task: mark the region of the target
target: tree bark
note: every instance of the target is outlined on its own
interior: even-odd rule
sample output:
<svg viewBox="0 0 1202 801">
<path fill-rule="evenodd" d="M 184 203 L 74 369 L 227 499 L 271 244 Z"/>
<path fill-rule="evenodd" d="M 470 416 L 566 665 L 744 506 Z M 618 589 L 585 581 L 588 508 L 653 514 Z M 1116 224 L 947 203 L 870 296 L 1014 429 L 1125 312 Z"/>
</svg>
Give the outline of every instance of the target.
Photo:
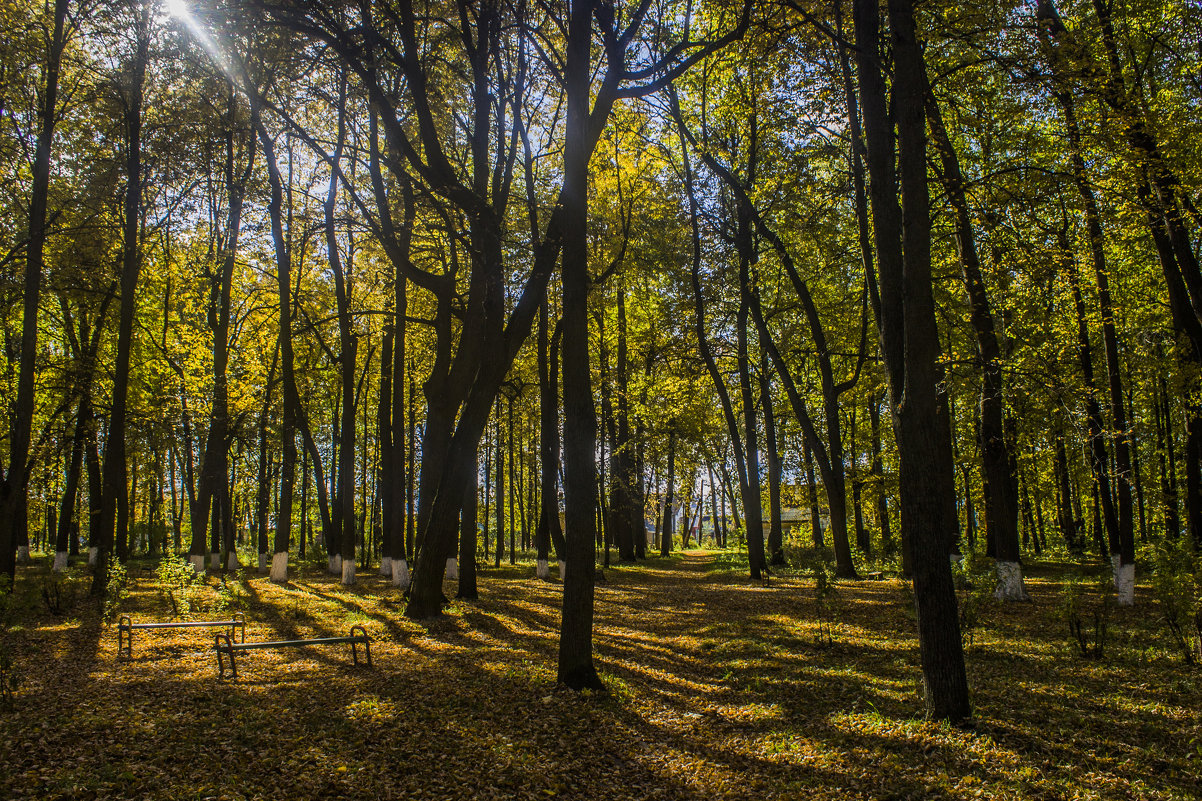
<svg viewBox="0 0 1202 801">
<path fill-rule="evenodd" d="M 856 0 L 854 7 L 857 60 L 867 139 L 875 244 L 880 267 L 881 311 L 879 329 L 892 393 L 894 423 L 901 466 L 900 477 L 902 526 L 907 531 L 914 562 L 914 586 L 927 713 L 930 718 L 957 721 L 971 716 L 954 587 L 946 550 L 954 524 L 948 517 L 949 501 L 954 495 L 950 440 L 939 424 L 940 411 L 937 391 L 939 343 L 931 284 L 929 201 L 926 170 L 923 94 L 926 78 L 910 0 L 890 0 L 888 10 L 894 59 L 893 104 L 897 111 L 898 163 L 903 208 L 898 209 L 892 127 L 878 53 L 878 8 L 875 2 Z"/>
</svg>

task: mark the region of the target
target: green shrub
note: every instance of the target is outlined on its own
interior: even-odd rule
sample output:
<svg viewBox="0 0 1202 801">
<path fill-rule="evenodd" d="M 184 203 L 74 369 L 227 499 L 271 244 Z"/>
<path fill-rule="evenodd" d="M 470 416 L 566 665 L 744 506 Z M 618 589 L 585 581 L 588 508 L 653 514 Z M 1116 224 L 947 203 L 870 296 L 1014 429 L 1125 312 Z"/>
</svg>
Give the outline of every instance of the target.
<svg viewBox="0 0 1202 801">
<path fill-rule="evenodd" d="M 815 580 L 814 601 L 816 613 L 819 624 L 819 632 L 817 640 L 819 644 L 833 644 L 833 634 L 838 612 L 838 592 L 837 587 L 825 563 L 820 560 L 816 560 L 811 569 Z"/>
<path fill-rule="evenodd" d="M 953 564 L 953 576 L 957 592 L 959 622 L 962 645 L 969 646 L 973 643 L 976 632 L 983 622 L 985 610 L 993 603 L 993 592 L 996 582 L 994 571 L 989 559 L 974 551 L 970 551 L 963 558 Z"/>
<path fill-rule="evenodd" d="M 116 619 L 124 602 L 129 597 L 128 576 L 126 568 L 114 555 L 108 559 L 107 578 L 103 600 L 102 617 L 105 622 L 110 623 Z"/>
<path fill-rule="evenodd" d="M 1067 579 L 1061 593 L 1060 612 L 1069 629 L 1070 644 L 1081 657 L 1099 659 L 1103 658 L 1110 612 L 1113 603 L 1110 576 L 1108 572 L 1092 593 L 1088 583 L 1080 574 L 1074 574 Z"/>
<path fill-rule="evenodd" d="M 42 589 L 42 597 L 48 611 L 56 617 L 60 617 L 72 610 L 81 595 L 87 591 L 84 585 L 85 578 L 72 571 L 67 571 L 59 573 L 54 573 L 43 580 Z"/>
<path fill-rule="evenodd" d="M 173 618 L 187 618 L 198 605 L 203 584 L 202 576 L 197 574 L 188 560 L 178 555 L 166 555 L 161 560 L 155 572 L 157 588 L 161 597 L 170 605 Z"/>
<path fill-rule="evenodd" d="M 1202 659 L 1202 560 L 1195 555 L 1184 541 L 1177 542 L 1165 541 L 1157 548 L 1153 558 L 1152 583 L 1160 617 L 1168 630 L 1174 645 L 1187 664 L 1195 665 L 1195 655 Z"/>
</svg>

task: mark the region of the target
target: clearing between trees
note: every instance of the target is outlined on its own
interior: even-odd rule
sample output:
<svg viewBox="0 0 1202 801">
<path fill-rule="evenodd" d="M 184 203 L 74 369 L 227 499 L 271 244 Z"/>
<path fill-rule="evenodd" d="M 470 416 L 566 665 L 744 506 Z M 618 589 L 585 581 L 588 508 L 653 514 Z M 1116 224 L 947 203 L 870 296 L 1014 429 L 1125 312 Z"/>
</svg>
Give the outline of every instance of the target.
<svg viewBox="0 0 1202 801">
<path fill-rule="evenodd" d="M 555 686 L 561 583 L 536 580 L 532 564 L 480 569 L 481 601 L 453 603 L 445 616 L 425 626 L 402 618 L 403 599 L 384 578 L 362 573 L 355 588 L 314 570 L 281 587 L 248 572 L 208 580 L 186 599 L 196 620 L 242 610 L 247 618 L 247 641 L 337 636 L 360 624 L 371 634 L 374 667 L 354 666 L 342 647 L 249 652 L 239 657 L 238 680 L 219 681 L 211 636 L 184 629 L 140 632 L 132 660 L 118 657 L 116 629 L 91 602 L 65 594 L 59 618 L 32 594 L 46 568 L 31 568 L 19 583 L 8 638 L 19 685 L 0 721 L 0 798 L 326 799 L 431 798 L 709 799 L 714 798 L 1197 798 L 1202 790 L 1202 682 L 1165 640 L 1146 586 L 1134 608 L 1103 605 L 1093 582 L 1083 593 L 1087 634 L 1096 608 L 1108 623 L 1101 658 L 1083 658 L 1070 641 L 1064 601 L 1065 565 L 1030 564 L 1026 578 L 1033 604 L 983 604 L 965 650 L 976 717 L 969 729 L 924 722 L 912 596 L 900 579 L 836 584 L 825 594 L 809 572 L 773 576 L 768 584 L 749 580 L 733 552 L 691 551 L 607 571 L 597 590 L 596 656 L 608 693 L 575 693 Z M 123 609 L 140 622 L 171 619 L 173 606 L 148 562 L 133 562 Z"/>
</svg>

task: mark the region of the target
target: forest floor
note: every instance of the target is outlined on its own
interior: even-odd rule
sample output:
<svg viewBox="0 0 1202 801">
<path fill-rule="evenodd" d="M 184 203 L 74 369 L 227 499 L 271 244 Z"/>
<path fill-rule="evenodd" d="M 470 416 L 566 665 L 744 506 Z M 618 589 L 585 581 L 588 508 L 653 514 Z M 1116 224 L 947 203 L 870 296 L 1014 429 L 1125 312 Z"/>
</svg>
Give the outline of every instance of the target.
<svg viewBox="0 0 1202 801">
<path fill-rule="evenodd" d="M 247 615 L 247 641 L 337 635 L 360 623 L 371 633 L 374 668 L 352 666 L 348 646 L 248 652 L 238 658 L 238 679 L 218 680 L 211 630 L 138 631 L 131 660 L 118 659 L 116 626 L 103 624 L 96 606 L 81 599 L 56 619 L 39 597 L 45 566 L 20 574 L 17 597 L 30 600 L 6 635 L 20 683 L 9 711 L 0 711 L 0 798 L 323 799 L 440 799 L 509 798 L 636 799 L 1201 798 L 1202 790 L 1202 671 L 1184 666 L 1160 632 L 1153 601 L 1141 585 L 1136 608 L 1110 610 L 1105 656 L 1086 660 L 1071 651 L 1059 598 L 1065 565 L 1035 565 L 1028 571 L 1032 604 L 985 605 L 966 653 L 976 719 L 960 728 L 923 721 L 915 622 L 905 584 L 896 579 L 837 584 L 834 596 L 819 604 L 813 577 L 783 576 L 752 583 L 724 553 L 693 551 L 608 571 L 596 594 L 595 656 L 609 692 L 579 695 L 554 685 L 561 584 L 536 580 L 532 564 L 481 569 L 479 602 L 454 602 L 444 617 L 424 626 L 402 618 L 403 600 L 380 576 L 361 573 L 357 586 L 343 589 L 335 579 L 309 570 L 281 588 L 248 570 L 227 582 L 222 600 Z M 169 620 L 170 609 L 146 564 L 131 568 L 131 595 L 121 607 L 138 621 Z M 196 614 L 199 619 L 228 617 L 229 611 Z"/>
</svg>

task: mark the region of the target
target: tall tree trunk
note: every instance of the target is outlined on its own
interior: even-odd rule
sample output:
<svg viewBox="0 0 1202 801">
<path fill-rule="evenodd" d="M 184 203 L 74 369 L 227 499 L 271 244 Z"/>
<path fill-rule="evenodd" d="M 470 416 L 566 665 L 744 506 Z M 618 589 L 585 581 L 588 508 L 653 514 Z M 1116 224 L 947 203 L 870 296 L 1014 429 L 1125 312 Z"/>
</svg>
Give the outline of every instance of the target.
<svg viewBox="0 0 1202 801">
<path fill-rule="evenodd" d="M 588 331 L 588 221 L 587 174 L 590 152 L 587 146 L 591 73 L 590 43 L 594 0 L 575 0 L 569 10 L 564 77 L 566 100 L 563 201 L 564 223 L 562 250 L 563 320 L 564 483 L 566 510 L 566 568 L 557 680 L 574 689 L 603 687 L 592 660 L 594 540 L 597 477 L 595 460 L 596 422 L 591 385 Z"/>
<path fill-rule="evenodd" d="M 536 531 L 537 561 L 536 572 L 539 578 L 549 579 L 549 557 L 554 534 L 560 527 L 558 493 L 559 452 L 558 403 L 555 378 L 558 368 L 551 358 L 548 298 L 539 306 L 538 351 L 540 418 L 540 465 L 541 497 L 540 512 Z M 556 541 L 556 554 L 562 554 L 560 544 Z"/>
<path fill-rule="evenodd" d="M 888 505 L 888 494 L 885 487 L 880 429 L 880 416 L 879 407 L 884 398 L 874 394 L 869 401 L 869 410 L 872 444 L 872 462 L 870 470 L 875 491 L 877 523 L 880 533 L 882 551 L 886 557 L 893 555 L 895 551 Z"/>
<path fill-rule="evenodd" d="M 753 579 L 760 579 L 766 566 L 764 555 L 764 533 L 762 519 L 761 490 L 756 412 L 756 404 L 752 391 L 747 334 L 750 299 L 749 259 L 740 254 L 740 279 L 743 289 L 736 321 L 736 329 L 739 380 L 743 414 L 743 433 L 746 456 L 746 481 L 741 487 L 747 538 L 750 574 Z"/>
<path fill-rule="evenodd" d="M 466 492 L 464 498 L 461 529 L 459 538 L 458 581 L 457 598 L 476 600 L 478 596 L 476 565 L 478 505 L 478 483 L 479 467 L 477 463 L 477 468 L 470 473 Z"/>
<path fill-rule="evenodd" d="M 78 493 L 78 485 L 82 470 L 86 429 L 90 422 L 90 405 L 86 394 L 81 398 L 77 412 L 66 476 L 58 518 L 55 539 L 55 557 L 53 568 L 57 573 L 67 569 L 68 553 Z"/>
<path fill-rule="evenodd" d="M 1083 544 L 1078 542 L 1078 531 L 1077 520 L 1078 516 L 1074 511 L 1072 501 L 1072 491 L 1069 478 L 1067 451 L 1065 446 L 1064 435 L 1060 434 L 1056 438 L 1056 445 L 1054 461 L 1054 471 L 1059 500 L 1058 511 L 1058 522 L 1061 533 L 1070 551 L 1076 551 L 1083 548 Z"/>
<path fill-rule="evenodd" d="M 883 353 L 892 393 L 894 422 L 900 461 L 901 514 L 914 562 L 914 586 L 927 715 L 934 719 L 961 720 L 971 715 L 954 586 L 946 550 L 954 525 L 947 512 L 955 491 L 949 438 L 940 426 L 937 361 L 939 349 L 931 282 L 929 201 L 926 169 L 923 100 L 926 78 L 910 0 L 890 0 L 889 14 L 894 61 L 893 97 L 887 99 L 879 58 L 879 8 L 875 2 L 854 0 L 857 63 L 867 139 L 875 245 L 880 267 L 881 311 L 879 327 Z M 887 109 L 890 100 L 897 111 L 898 163 L 903 208 L 898 209 L 892 126 Z"/>
<path fill-rule="evenodd" d="M 1067 254 L 1065 260 L 1076 314 L 1078 355 L 1086 395 L 1085 402 L 1089 441 L 1088 448 L 1091 472 L 1099 491 L 1100 509 L 1109 551 L 1117 551 L 1119 547 L 1119 525 L 1110 482 L 1108 457 L 1105 442 L 1105 428 L 1094 377 L 1091 347 L 1077 267 Z"/>
<path fill-rule="evenodd" d="M 676 452 L 676 438 L 675 421 L 670 421 L 668 434 L 667 473 L 667 486 L 664 500 L 663 521 L 659 537 L 661 558 L 667 558 L 670 554 L 672 549 L 674 513 L 673 507 L 674 503 Z"/>
<path fill-rule="evenodd" d="M 994 547 L 998 582 L 994 597 L 1003 600 L 1018 601 L 1030 599 L 1023 585 L 1018 530 L 1017 484 L 1011 466 L 1014 462 L 1006 436 L 1002 360 L 993 313 L 982 273 L 966 191 L 966 184 L 955 149 L 947 132 L 938 103 L 928 89 L 926 93 L 926 114 L 941 166 L 940 177 L 954 220 L 956 245 L 971 311 L 970 319 L 976 339 L 982 374 L 978 427 L 983 473 L 986 536 Z"/>
<path fill-rule="evenodd" d="M 780 566 L 785 564 L 781 511 L 780 487 L 782 478 L 782 472 L 780 458 L 780 440 L 773 411 L 770 387 L 770 380 L 766 355 L 762 355 L 761 361 L 760 380 L 761 399 L 764 421 L 765 440 L 769 477 L 769 500 L 770 526 L 767 539 L 768 564 L 772 566 Z"/>
<path fill-rule="evenodd" d="M 106 437 L 102 475 L 103 488 L 96 544 L 98 548 L 92 595 L 103 595 L 106 589 L 108 566 L 115 538 L 118 505 L 126 496 L 126 449 L 125 434 L 133 324 L 136 307 L 136 289 L 142 261 L 139 240 L 142 206 L 142 154 L 141 149 L 143 93 L 149 54 L 151 3 L 143 2 L 138 10 L 135 27 L 136 51 L 130 69 L 130 82 L 123 97 L 126 144 L 125 169 L 127 180 L 123 209 L 123 241 L 117 349 L 115 362 L 110 420 Z"/>
<path fill-rule="evenodd" d="M 294 490 L 297 454 L 295 432 L 299 406 L 299 395 L 296 388 L 291 321 L 291 252 L 284 221 L 284 186 L 276 154 L 275 145 L 260 117 L 258 98 L 252 98 L 252 122 L 261 145 L 269 179 L 270 195 L 268 210 L 277 275 L 278 339 L 281 364 L 282 411 L 281 428 L 282 454 L 280 470 L 280 502 L 275 523 L 270 580 L 276 583 L 287 582 L 287 567 L 291 538 Z M 302 476 L 301 507 L 302 521 L 307 519 L 307 469 Z M 302 522 L 300 554 L 304 557 L 306 528 Z"/>
<path fill-rule="evenodd" d="M 47 215 L 53 139 L 58 118 L 58 94 L 67 17 L 70 6 L 69 0 L 55 0 L 53 26 L 44 75 L 45 83 L 38 112 L 39 127 L 32 170 L 32 183 L 29 201 L 29 224 L 23 287 L 23 310 L 16 404 L 13 408 L 8 470 L 0 479 L 0 574 L 15 578 L 17 546 L 26 533 L 23 527 L 30 470 L 29 455 L 36 398 L 34 379 L 38 349 L 38 318 L 47 231 Z"/>
</svg>

